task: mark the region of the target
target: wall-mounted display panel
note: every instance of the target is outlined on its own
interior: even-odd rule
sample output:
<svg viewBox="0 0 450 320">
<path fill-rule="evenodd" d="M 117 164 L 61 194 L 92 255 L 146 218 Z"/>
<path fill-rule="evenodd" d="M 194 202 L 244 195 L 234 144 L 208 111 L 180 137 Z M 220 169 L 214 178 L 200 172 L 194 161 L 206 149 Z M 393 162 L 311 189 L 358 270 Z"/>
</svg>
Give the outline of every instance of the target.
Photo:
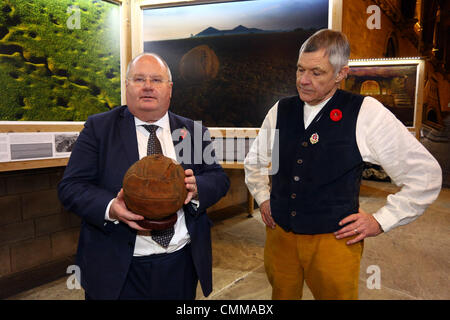
<svg viewBox="0 0 450 320">
<path fill-rule="evenodd" d="M 202 47 L 190 55 L 182 66 L 170 67 L 176 78 L 174 92 L 185 85 L 189 91 L 179 91 L 172 104 L 172 111 L 201 121 L 218 135 L 216 143 L 220 141 L 222 132 L 231 129 L 241 135 L 248 129 L 255 129 L 259 127 L 266 112 L 279 97 L 295 93 L 295 66 L 299 47 L 309 34 L 325 26 L 340 30 L 342 0 L 318 1 L 295 0 L 289 1 L 248 0 L 232 1 L 223 0 L 161 1 L 139 0 L 123 1 L 119 0 L 37 1 L 10 0 L 2 7 L 0 25 L 0 65 L 4 68 L 0 83 L 11 81 L 10 90 L 0 97 L 0 136 L 2 157 L 0 171 L 66 165 L 68 153 L 57 152 L 58 136 L 65 133 L 73 135 L 82 129 L 84 120 L 91 114 L 106 111 L 115 106 L 125 103 L 123 82 L 126 65 L 131 57 L 143 51 L 147 44 L 168 41 L 193 41 L 194 46 L 181 54 L 180 59 L 195 47 Z M 144 21 L 157 21 L 143 16 L 146 11 L 185 7 L 208 8 L 220 5 L 239 5 L 240 9 L 220 11 L 233 25 L 211 24 L 180 38 L 144 39 Z M 15 133 L 36 133 L 31 141 L 45 139 L 51 134 L 52 154 L 47 159 L 38 147 L 39 154 L 21 154 L 16 150 L 11 154 L 11 144 L 17 144 Z M 218 64 L 207 57 L 205 62 L 198 59 L 207 52 L 194 38 L 206 40 L 205 46 L 217 52 Z M 193 113 L 185 114 L 183 110 L 189 110 L 190 105 L 181 103 L 184 97 L 193 97 L 199 101 Z M 224 159 L 231 157 L 231 150 L 224 139 Z M 272 26 L 253 24 L 247 22 L 261 20 L 263 16 Z M 219 34 L 199 34 L 210 26 L 218 30 Z M 210 106 L 205 104 L 204 95 L 215 95 Z M 296 14 L 299 25 L 287 26 Z M 255 134 L 245 134 L 245 145 Z M 85 62 L 89 53 L 97 62 Z M 295 40 L 294 34 L 302 32 L 303 38 Z M 259 9 L 255 18 L 251 5 Z M 237 46 L 233 44 L 231 38 L 239 39 Z M 263 38 L 270 40 L 270 45 L 264 44 Z M 43 32 L 45 26 L 50 32 Z M 5 61 L 14 65 L 8 67 Z M 283 10 L 286 6 L 292 10 Z"/>
</svg>

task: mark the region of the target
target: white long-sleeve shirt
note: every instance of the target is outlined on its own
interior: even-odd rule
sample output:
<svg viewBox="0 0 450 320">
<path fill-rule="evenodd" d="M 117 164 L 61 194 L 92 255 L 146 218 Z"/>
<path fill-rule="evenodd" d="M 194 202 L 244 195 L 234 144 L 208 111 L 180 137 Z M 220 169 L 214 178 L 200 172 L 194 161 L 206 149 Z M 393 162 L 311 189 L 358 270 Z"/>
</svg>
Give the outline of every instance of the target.
<svg viewBox="0 0 450 320">
<path fill-rule="evenodd" d="M 365 97 L 358 115 L 356 127 L 356 140 L 363 161 L 381 165 L 394 183 L 401 188 L 397 193 L 388 196 L 386 205 L 373 214 L 382 228 L 386 232 L 398 226 L 410 223 L 423 213 L 426 208 L 438 197 L 442 184 L 442 171 L 437 161 L 391 112 L 375 99 L 371 97 Z M 269 179 L 264 168 L 270 166 L 277 119 L 278 101 L 269 111 L 264 120 L 259 133 L 251 147 L 244 162 L 245 174 L 245 181 L 251 193 L 259 205 L 270 198 Z M 316 106 L 304 105 L 304 122 L 306 128 L 325 105 L 329 99 Z M 261 141 L 267 136 L 270 143 Z M 269 145 L 269 148 L 261 148 L 260 145 Z"/>
</svg>

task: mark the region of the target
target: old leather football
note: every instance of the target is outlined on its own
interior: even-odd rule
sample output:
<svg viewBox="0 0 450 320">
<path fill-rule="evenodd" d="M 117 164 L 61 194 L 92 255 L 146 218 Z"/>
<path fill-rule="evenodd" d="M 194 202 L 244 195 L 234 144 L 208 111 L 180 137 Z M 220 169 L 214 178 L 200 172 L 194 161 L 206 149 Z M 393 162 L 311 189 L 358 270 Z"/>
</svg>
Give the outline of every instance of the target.
<svg viewBox="0 0 450 320">
<path fill-rule="evenodd" d="M 175 213 L 182 207 L 187 195 L 187 192 L 184 181 L 185 176 L 183 167 L 175 161 L 160 154 L 156 154 L 147 156 L 138 161 L 129 168 L 124 177 L 123 184 L 124 201 L 128 209 L 134 213 L 141 215 L 150 220 L 163 220 L 171 216 Z"/>
</svg>

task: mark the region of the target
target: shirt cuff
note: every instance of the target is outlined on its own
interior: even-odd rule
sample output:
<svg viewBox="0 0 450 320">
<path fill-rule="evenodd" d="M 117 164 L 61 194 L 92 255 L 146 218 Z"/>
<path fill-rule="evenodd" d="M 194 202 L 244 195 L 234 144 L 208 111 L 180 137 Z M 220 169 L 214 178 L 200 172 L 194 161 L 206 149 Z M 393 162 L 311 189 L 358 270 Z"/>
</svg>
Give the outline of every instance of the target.
<svg viewBox="0 0 450 320">
<path fill-rule="evenodd" d="M 114 202 L 114 197 L 109 203 L 106 209 L 105 214 L 105 220 L 107 221 L 114 222 L 115 224 L 119 223 L 119 221 L 115 219 L 111 219 L 109 216 L 110 207 L 111 207 L 113 200 Z"/>
<path fill-rule="evenodd" d="M 198 209 L 199 205 L 200 207 L 199 200 L 191 199 L 191 201 L 190 201 L 196 208 L 197 209 Z"/>
<path fill-rule="evenodd" d="M 372 215 L 373 216 L 380 226 L 384 232 L 388 232 L 389 231 L 395 227 L 398 220 L 395 216 L 386 209 L 382 208 Z"/>
<path fill-rule="evenodd" d="M 269 200 L 270 200 L 270 192 L 268 191 L 262 191 L 253 195 L 254 198 L 258 205 L 259 207 L 264 201 Z"/>
</svg>

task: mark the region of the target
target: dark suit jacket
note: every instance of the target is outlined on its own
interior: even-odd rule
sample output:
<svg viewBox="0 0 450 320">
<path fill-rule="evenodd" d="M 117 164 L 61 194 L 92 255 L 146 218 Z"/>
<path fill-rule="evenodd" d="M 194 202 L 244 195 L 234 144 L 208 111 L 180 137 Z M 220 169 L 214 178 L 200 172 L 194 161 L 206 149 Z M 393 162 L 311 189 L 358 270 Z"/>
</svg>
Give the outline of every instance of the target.
<svg viewBox="0 0 450 320">
<path fill-rule="evenodd" d="M 76 261 L 81 270 L 81 284 L 92 299 L 117 299 L 126 277 L 133 254 L 137 231 L 122 223 L 115 224 L 104 219 L 105 211 L 108 204 L 120 191 L 124 174 L 132 164 L 139 160 L 137 141 L 134 118 L 126 106 L 121 106 L 110 111 L 89 117 L 75 144 L 63 177 L 58 187 L 59 198 L 66 209 L 81 216 L 82 220 Z M 181 150 L 182 159 L 190 158 L 182 164 L 185 169 L 192 169 L 196 178 L 200 205 L 197 209 L 190 203 L 184 206 L 186 225 L 191 238 L 191 245 L 194 264 L 205 296 L 212 292 L 212 257 L 210 227 L 212 223 L 206 214 L 206 208 L 212 205 L 225 195 L 229 187 L 229 180 L 220 165 L 216 163 L 209 164 L 194 158 L 195 152 L 184 154 Z M 204 150 L 211 150 L 209 134 L 206 128 L 191 120 L 169 112 L 169 119 L 171 130 L 182 129 L 194 138 L 194 133 L 205 135 L 207 139 L 202 139 L 201 149 L 197 144 L 197 155 Z M 194 151 L 194 139 L 185 140 L 180 137 L 174 144 L 176 148 L 180 142 L 190 143 Z"/>
</svg>

